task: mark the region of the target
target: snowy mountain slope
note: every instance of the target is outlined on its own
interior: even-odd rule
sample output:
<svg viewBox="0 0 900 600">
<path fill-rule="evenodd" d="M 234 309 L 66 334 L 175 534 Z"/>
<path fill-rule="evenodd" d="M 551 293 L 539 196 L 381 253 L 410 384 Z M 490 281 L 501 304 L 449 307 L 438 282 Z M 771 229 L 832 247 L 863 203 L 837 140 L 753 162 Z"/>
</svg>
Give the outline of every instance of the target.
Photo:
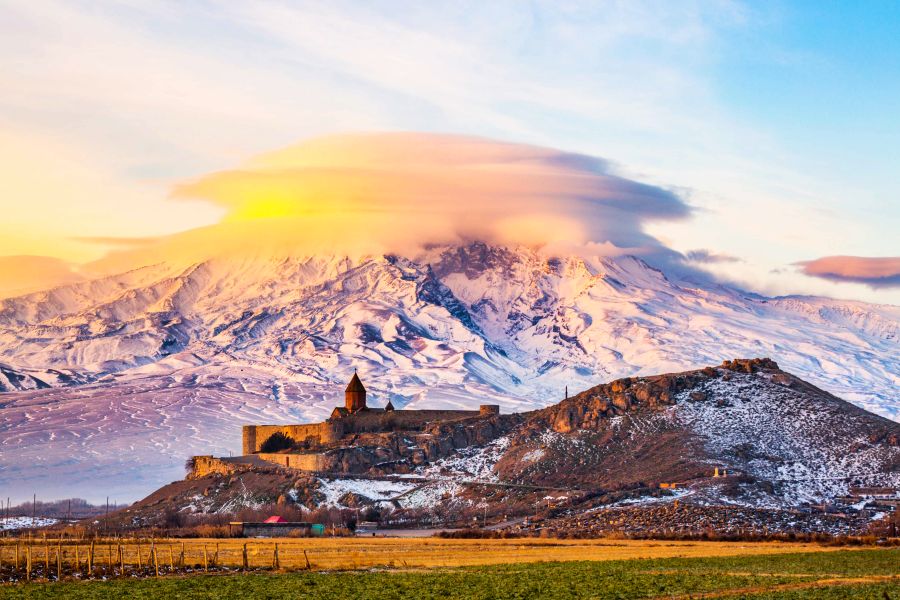
<svg viewBox="0 0 900 600">
<path fill-rule="evenodd" d="M 783 504 L 794 506 L 802 502 L 817 502 L 847 493 L 849 484 L 900 486 L 900 426 L 881 423 L 873 415 L 823 393 L 793 377 L 763 372 L 758 374 L 735 373 L 728 381 L 711 378 L 694 388 L 706 395 L 703 402 L 692 401 L 689 390 L 677 395 L 677 420 L 701 437 L 706 448 L 718 461 L 777 485 L 774 491 Z"/>
<path fill-rule="evenodd" d="M 528 417 L 523 425 L 505 436 L 504 451 L 489 468 L 505 482 L 613 490 L 673 481 L 703 488 L 703 500 L 769 508 L 791 508 L 805 502 L 829 501 L 848 492 L 851 485 L 900 487 L 900 424 L 863 410 L 780 370 L 771 360 L 726 361 L 721 367 L 641 378 L 629 378 L 598 386 Z M 716 468 L 732 473 L 727 492 L 710 477 Z M 478 454 L 473 448 L 462 454 Z"/>
<path fill-rule="evenodd" d="M 82 481 L 97 459 L 104 461 L 103 477 L 120 485 L 124 473 L 139 472 L 155 482 L 180 475 L 182 459 L 192 453 L 238 451 L 240 425 L 246 422 L 315 420 L 328 414 L 353 367 L 359 368 L 376 404 L 390 399 L 396 407 L 473 406 L 488 399 L 510 411 L 541 407 L 562 399 L 566 386 L 573 391 L 618 377 L 687 369 L 737 356 L 770 356 L 824 389 L 891 418 L 899 419 L 900 308 L 818 298 L 762 298 L 724 287 L 677 284 L 636 257 L 547 257 L 534 250 L 476 245 L 433 249 L 414 257 L 249 256 L 243 259 L 214 259 L 187 267 L 154 265 L 112 277 L 0 301 L 0 389 L 34 390 L 45 384 L 55 389 L 6 393 L 0 396 L 0 431 L 8 441 L 0 453 L 0 485 L 11 482 L 46 490 Z M 24 456 L 41 455 L 42 473 L 27 473 L 15 465 Z M 215 408 L 201 414 L 193 412 L 198 398 Z M 137 481 L 121 494 L 134 498 L 143 482 Z M 138 414 L 140 427 L 126 426 Z"/>
</svg>

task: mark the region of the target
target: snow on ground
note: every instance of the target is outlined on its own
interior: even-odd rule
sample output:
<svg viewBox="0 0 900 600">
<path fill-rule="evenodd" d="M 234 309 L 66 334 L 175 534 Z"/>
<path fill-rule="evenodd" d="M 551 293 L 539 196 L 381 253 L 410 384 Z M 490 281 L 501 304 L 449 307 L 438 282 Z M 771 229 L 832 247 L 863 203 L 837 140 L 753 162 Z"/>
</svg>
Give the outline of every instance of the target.
<svg viewBox="0 0 900 600">
<path fill-rule="evenodd" d="M 673 502 L 695 494 L 693 490 L 686 488 L 672 489 L 670 494 L 657 496 L 644 496 L 637 498 L 629 498 L 599 507 L 600 509 L 619 506 L 640 506 Z"/>
<path fill-rule="evenodd" d="M 900 449 L 873 445 L 868 438 L 869 431 L 854 412 L 844 409 L 839 403 L 826 401 L 811 402 L 804 394 L 775 382 L 766 374 L 753 375 L 733 373 L 731 382 L 713 378 L 703 385 L 708 397 L 705 401 L 691 402 L 687 391 L 679 396 L 676 417 L 704 439 L 708 450 L 718 458 L 715 466 L 737 469 L 760 479 L 774 481 L 785 504 L 795 506 L 804 502 L 817 502 L 847 493 L 851 480 L 858 479 L 871 485 L 900 486 L 900 472 L 890 473 L 890 460 L 900 459 Z M 764 503 L 773 501 L 770 496 L 759 501 Z M 840 429 L 832 426 L 837 422 L 845 424 Z"/>
<path fill-rule="evenodd" d="M 464 486 L 451 479 L 436 481 L 418 486 L 415 490 L 404 496 L 400 501 L 401 506 L 405 508 L 434 508 L 446 503 L 457 498 L 464 491 Z"/>
<path fill-rule="evenodd" d="M 332 479 L 320 478 L 318 491 L 325 496 L 322 504 L 339 507 L 343 507 L 341 500 L 349 493 L 364 497 L 374 502 L 391 500 L 418 487 L 418 484 L 403 481 L 359 479 Z"/>
<path fill-rule="evenodd" d="M 47 527 L 58 523 L 60 519 L 41 517 L 26 517 L 21 516 L 17 517 L 0 518 L 0 530 L 11 530 L 35 528 Z"/>
<path fill-rule="evenodd" d="M 541 448 L 538 448 L 525 453 L 521 459 L 524 462 L 536 462 L 543 458 L 545 454 L 545 450 Z"/>
<path fill-rule="evenodd" d="M 509 446 L 510 440 L 508 436 L 502 436 L 483 446 L 474 446 L 461 449 L 455 454 L 449 457 L 440 459 L 416 471 L 424 477 L 435 478 L 470 479 L 488 482 L 499 481 L 493 470 L 494 466 Z"/>
<path fill-rule="evenodd" d="M 240 492 L 217 506 L 219 494 L 213 493 L 205 495 L 197 494 L 191 497 L 190 502 L 180 508 L 181 512 L 209 514 L 232 514 L 244 508 L 255 509 L 261 508 L 264 504 L 245 484 L 243 480 L 239 475 L 238 480 L 241 487 Z M 215 491 L 219 491 L 225 486 L 220 480 Z"/>
</svg>

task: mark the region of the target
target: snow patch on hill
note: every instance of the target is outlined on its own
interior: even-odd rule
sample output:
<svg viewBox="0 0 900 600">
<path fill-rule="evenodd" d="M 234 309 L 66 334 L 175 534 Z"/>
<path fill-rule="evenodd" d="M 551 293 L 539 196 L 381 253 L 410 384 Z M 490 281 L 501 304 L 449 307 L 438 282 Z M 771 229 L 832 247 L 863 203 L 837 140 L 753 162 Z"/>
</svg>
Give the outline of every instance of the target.
<svg viewBox="0 0 900 600">
<path fill-rule="evenodd" d="M 777 504 L 792 506 L 805 502 L 815 503 L 847 493 L 850 485 L 900 486 L 900 472 L 892 471 L 891 463 L 900 459 L 900 448 L 885 449 L 884 445 L 876 445 L 867 436 L 868 430 L 859 413 L 842 408 L 838 402 L 812 401 L 809 396 L 775 381 L 767 374 L 752 375 L 735 373 L 730 380 L 710 379 L 703 387 L 707 400 L 693 402 L 688 391 L 678 396 L 677 418 L 702 438 L 714 460 L 710 465 L 741 471 L 759 479 L 777 483 Z M 759 503 L 774 502 L 772 495 Z"/>
<path fill-rule="evenodd" d="M 331 506 L 344 507 L 341 501 L 348 494 L 353 494 L 364 498 L 371 502 L 388 501 L 416 488 L 417 484 L 393 480 L 380 480 L 339 478 L 331 479 L 319 478 L 318 492 L 324 496 L 322 504 Z"/>
</svg>

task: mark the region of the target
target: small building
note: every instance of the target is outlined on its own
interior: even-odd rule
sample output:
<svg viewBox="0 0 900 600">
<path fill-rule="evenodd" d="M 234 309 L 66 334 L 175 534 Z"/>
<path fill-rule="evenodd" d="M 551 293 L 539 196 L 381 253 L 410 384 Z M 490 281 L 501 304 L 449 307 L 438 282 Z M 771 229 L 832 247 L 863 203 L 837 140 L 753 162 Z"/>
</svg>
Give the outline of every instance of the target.
<svg viewBox="0 0 900 600">
<path fill-rule="evenodd" d="M 862 498 L 866 497 L 880 499 L 895 499 L 900 498 L 900 489 L 889 487 L 865 487 L 857 486 L 850 488 L 849 495 L 855 497 Z"/>
<path fill-rule="evenodd" d="M 281 517 L 273 516 L 262 522 L 229 522 L 229 533 L 231 537 L 266 538 L 289 537 L 323 535 L 324 526 L 308 522 L 296 522 L 286 521 Z"/>
<path fill-rule="evenodd" d="M 373 521 L 360 521 L 357 526 L 355 532 L 358 535 L 364 535 L 373 534 L 377 531 L 378 523 Z"/>
</svg>

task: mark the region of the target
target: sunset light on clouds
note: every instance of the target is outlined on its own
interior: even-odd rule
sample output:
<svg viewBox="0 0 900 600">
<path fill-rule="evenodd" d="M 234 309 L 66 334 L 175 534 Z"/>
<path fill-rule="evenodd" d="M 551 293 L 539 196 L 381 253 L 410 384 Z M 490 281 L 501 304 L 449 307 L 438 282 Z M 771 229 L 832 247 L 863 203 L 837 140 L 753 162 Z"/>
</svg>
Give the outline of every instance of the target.
<svg viewBox="0 0 900 600">
<path fill-rule="evenodd" d="M 875 64 L 842 50 L 840 23 L 867 25 L 872 16 L 848 8 L 837 15 L 811 5 L 757 6 L 733 2 L 697 2 L 678 8 L 655 2 L 579 6 L 535 5 L 527 12 L 507 3 L 469 4 L 430 12 L 411 4 L 404 10 L 378 11 L 375 5 L 264 2 L 251 5 L 96 5 L 84 11 L 75 3 L 8 3 L 1 7 L 4 90 L 0 105 L 1 287 L 8 294 L 97 275 L 164 248 L 176 255 L 196 253 L 195 237 L 233 250 L 264 238 L 249 221 L 275 219 L 292 224 L 272 228 L 288 238 L 299 231 L 306 245 L 335 243 L 335 231 L 353 231 L 354 250 L 404 247 L 411 242 L 483 238 L 505 243 L 564 243 L 654 255 L 764 293 L 815 293 L 897 303 L 897 289 L 850 276 L 821 277 L 809 264 L 838 252 L 894 265 L 900 217 L 896 196 L 897 118 L 889 106 L 899 48 L 884 17 L 861 44 L 877 48 Z M 851 109 L 859 101 L 842 81 L 850 77 L 872 85 L 865 112 Z M 804 125 L 805 117 L 825 111 L 826 127 Z M 696 249 L 735 260 L 700 260 Z M 794 90 L 791 74 L 806 80 L 810 90 Z"/>
<path fill-rule="evenodd" d="M 334 218 L 341 239 L 373 239 L 385 244 L 395 240 L 435 242 L 435 232 L 425 233 L 420 224 L 433 223 L 442 230 L 438 240 L 478 240 L 516 244 L 540 245 L 552 242 L 611 242 L 623 249 L 656 244 L 640 229 L 641 221 L 687 218 L 690 209 L 674 193 L 615 176 L 603 160 L 553 150 L 468 137 L 430 134 L 371 134 L 320 139 L 264 155 L 232 170 L 214 173 L 176 187 L 173 194 L 176 198 L 205 199 L 228 210 L 224 220 L 230 222 L 269 218 Z M 378 221 L 387 224 L 387 230 L 374 226 Z M 528 224 L 540 221 L 541 228 Z"/>
</svg>

